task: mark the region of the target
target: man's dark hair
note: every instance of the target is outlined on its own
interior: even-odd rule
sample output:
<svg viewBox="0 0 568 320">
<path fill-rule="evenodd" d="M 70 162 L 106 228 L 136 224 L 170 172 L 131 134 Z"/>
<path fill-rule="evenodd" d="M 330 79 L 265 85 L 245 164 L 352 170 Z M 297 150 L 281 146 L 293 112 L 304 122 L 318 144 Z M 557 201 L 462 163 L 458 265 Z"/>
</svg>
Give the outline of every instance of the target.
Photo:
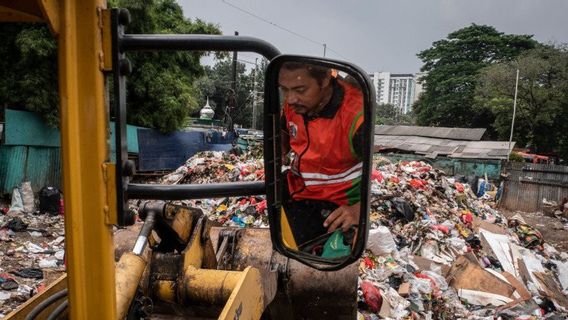
<svg viewBox="0 0 568 320">
<path fill-rule="evenodd" d="M 281 67 L 281 69 L 289 70 L 289 71 L 301 69 L 306 69 L 309 75 L 317 81 L 320 86 L 324 79 L 329 76 L 330 69 L 322 66 L 320 66 L 298 62 L 284 62 Z"/>
</svg>

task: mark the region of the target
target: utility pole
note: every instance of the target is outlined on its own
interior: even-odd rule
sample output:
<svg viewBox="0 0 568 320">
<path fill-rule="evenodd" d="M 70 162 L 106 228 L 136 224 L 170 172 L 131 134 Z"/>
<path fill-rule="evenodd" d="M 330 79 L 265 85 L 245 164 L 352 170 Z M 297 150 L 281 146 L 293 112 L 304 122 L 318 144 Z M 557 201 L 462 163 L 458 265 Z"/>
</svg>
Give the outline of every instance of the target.
<svg viewBox="0 0 568 320">
<path fill-rule="evenodd" d="M 517 97 L 518 89 L 519 74 L 519 70 L 517 67 L 516 73 L 516 77 L 515 90 L 514 97 L 513 114 L 511 128 L 507 157 L 507 161 L 509 161 L 510 156 L 512 139 L 513 135 L 516 112 Z"/>
<path fill-rule="evenodd" d="M 231 89 L 228 94 L 227 101 L 227 105 L 225 108 L 225 115 L 227 130 L 231 132 L 234 131 L 234 127 L 233 122 L 231 115 L 236 111 L 237 103 L 237 92 L 236 88 L 237 82 L 237 51 L 233 52 L 232 70 Z M 235 31 L 235 36 L 238 36 L 238 31 Z"/>
<path fill-rule="evenodd" d="M 252 72 L 253 81 L 252 100 L 252 129 L 257 129 L 257 106 L 256 102 L 257 98 L 257 94 L 256 85 L 257 85 L 256 80 L 256 74 L 258 67 L 257 63 L 258 59 L 259 58 L 255 58 L 255 68 Z"/>
<path fill-rule="evenodd" d="M 236 107 L 236 95 L 237 73 L 237 51 L 235 51 L 233 52 L 232 71 L 232 89 L 235 96 L 234 100 L 235 102 L 232 102 L 235 104 L 231 107 Z M 235 31 L 235 36 L 237 36 L 239 35 L 238 31 Z"/>
<path fill-rule="evenodd" d="M 324 42 L 323 47 L 323 57 L 326 57 L 326 45 Z"/>
</svg>

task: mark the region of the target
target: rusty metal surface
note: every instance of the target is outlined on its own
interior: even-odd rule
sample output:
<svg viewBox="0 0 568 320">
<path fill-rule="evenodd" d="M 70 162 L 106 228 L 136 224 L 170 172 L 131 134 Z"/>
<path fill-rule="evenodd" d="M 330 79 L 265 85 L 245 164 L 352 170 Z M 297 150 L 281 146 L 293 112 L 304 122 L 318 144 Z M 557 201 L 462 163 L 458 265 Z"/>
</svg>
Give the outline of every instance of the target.
<svg viewBox="0 0 568 320">
<path fill-rule="evenodd" d="M 505 182 L 503 197 L 501 201 L 501 208 L 526 212 L 531 212 L 542 211 L 543 207 L 542 199 L 552 200 L 560 203 L 564 198 L 568 197 L 568 166 L 540 164 L 522 163 L 507 163 L 506 170 L 508 176 Z"/>
<path fill-rule="evenodd" d="M 293 260 L 288 261 L 288 272 L 289 280 L 284 282 L 283 287 L 279 290 L 284 292 L 285 296 L 280 295 L 279 298 L 287 298 L 283 302 L 287 307 L 292 316 L 286 319 L 355 319 L 357 311 L 357 288 L 358 262 L 338 271 L 328 272 L 318 271 Z M 273 319 L 285 319 L 277 312 L 278 317 L 273 317 Z M 274 304 L 279 303 L 279 299 L 274 299 Z"/>
<path fill-rule="evenodd" d="M 241 271 L 250 266 L 257 268 L 260 271 L 264 293 L 264 300 L 266 305 L 271 302 L 276 294 L 278 285 L 278 272 L 274 270 L 271 261 L 273 258 L 273 252 L 269 229 L 251 228 L 242 229 L 234 228 L 212 228 L 210 234 L 212 240 L 213 246 L 216 250 L 219 244 L 219 233 L 228 230 L 239 230 L 239 236 L 238 241 L 234 250 L 231 262 L 231 270 L 236 270 Z"/>
<path fill-rule="evenodd" d="M 224 305 L 228 300 L 240 279 L 244 275 L 242 271 L 237 271 L 198 269 L 189 266 L 185 271 L 183 277 L 183 284 L 180 285 L 180 290 L 185 291 L 178 295 L 184 299 L 178 302 L 185 305 L 200 304 Z"/>
<path fill-rule="evenodd" d="M 217 221 L 207 220 L 204 228 L 202 237 L 204 242 L 204 253 L 202 265 L 202 268 L 209 269 L 217 269 L 217 262 L 215 254 L 215 250 L 213 244 L 210 234 L 210 229 L 221 226 Z"/>
<path fill-rule="evenodd" d="M 192 228 L 194 224 L 199 217 L 203 216 L 203 213 L 200 209 L 182 206 L 179 206 L 170 204 L 166 204 L 164 210 L 164 219 L 170 226 L 178 235 L 182 241 L 186 243 L 189 239 Z"/>
<path fill-rule="evenodd" d="M 137 289 L 146 267 L 146 261 L 141 257 L 131 252 L 123 254 L 116 266 L 116 312 L 119 319 L 123 319 L 126 315 L 133 298 L 134 298 Z"/>
<path fill-rule="evenodd" d="M 230 261 L 224 267 L 234 271 L 241 271 L 248 267 L 253 267 L 259 270 L 264 301 L 265 315 L 271 319 L 355 319 L 357 309 L 356 294 L 358 268 L 356 263 L 340 271 L 330 272 L 318 271 L 283 256 L 273 251 L 269 229 L 246 228 L 246 229 L 218 227 L 200 220 L 192 232 L 184 257 L 177 254 L 154 253 L 152 260 L 152 271 L 151 280 L 153 293 L 166 297 L 175 295 L 177 301 L 183 301 L 185 306 L 178 305 L 174 307 L 166 301 L 156 301 L 156 317 L 165 313 L 174 315 L 206 318 L 214 314 L 213 310 L 219 311 L 219 299 L 213 300 L 187 299 L 191 294 L 179 292 L 183 286 L 195 293 L 196 278 L 186 276 L 201 272 L 201 276 L 209 277 L 215 273 L 226 271 L 196 269 L 192 272 L 181 272 L 185 268 L 195 264 L 186 259 L 197 253 L 190 253 L 191 248 L 200 247 L 196 256 L 203 256 L 205 261 L 214 259 L 224 234 L 237 234 L 235 245 L 230 251 Z M 205 282 L 210 290 L 221 290 L 214 277 Z M 215 266 L 210 260 L 209 264 Z M 173 280 L 177 281 L 175 286 Z M 204 228 L 203 233 L 199 232 Z"/>
<path fill-rule="evenodd" d="M 264 288 L 265 299 L 269 304 L 265 313 L 269 314 L 272 319 L 355 319 L 357 308 L 356 296 L 358 269 L 358 263 L 353 264 L 339 271 L 329 272 L 318 271 L 281 255 L 272 249 L 269 229 L 246 228 L 242 230 L 233 258 L 232 265 L 233 270 L 242 270 L 248 266 L 253 266 L 261 272 L 262 284 Z M 212 228 L 212 234 L 219 235 L 220 229 Z M 212 242 L 218 244 L 218 240 Z"/>
</svg>

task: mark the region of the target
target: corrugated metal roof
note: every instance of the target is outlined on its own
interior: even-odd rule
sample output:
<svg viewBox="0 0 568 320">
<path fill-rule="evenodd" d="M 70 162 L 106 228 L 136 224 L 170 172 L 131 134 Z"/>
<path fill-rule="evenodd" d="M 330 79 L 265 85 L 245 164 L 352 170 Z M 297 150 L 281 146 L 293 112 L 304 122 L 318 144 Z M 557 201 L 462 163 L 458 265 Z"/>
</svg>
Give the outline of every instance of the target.
<svg viewBox="0 0 568 320">
<path fill-rule="evenodd" d="M 413 136 L 437 138 L 443 139 L 462 140 L 477 141 L 481 139 L 486 130 L 483 128 L 460 128 L 438 127 L 408 126 L 377 125 L 375 128 L 375 134 L 379 135 L 402 136 Z"/>
<path fill-rule="evenodd" d="M 511 147 L 509 150 L 509 143 L 498 141 L 471 141 L 431 138 L 415 136 L 398 136 L 375 134 L 375 149 L 395 149 L 423 155 L 426 157 L 435 158 L 438 156 L 445 156 L 453 158 L 490 159 L 506 159 L 508 154 L 513 149 L 515 142 L 511 143 Z"/>
</svg>

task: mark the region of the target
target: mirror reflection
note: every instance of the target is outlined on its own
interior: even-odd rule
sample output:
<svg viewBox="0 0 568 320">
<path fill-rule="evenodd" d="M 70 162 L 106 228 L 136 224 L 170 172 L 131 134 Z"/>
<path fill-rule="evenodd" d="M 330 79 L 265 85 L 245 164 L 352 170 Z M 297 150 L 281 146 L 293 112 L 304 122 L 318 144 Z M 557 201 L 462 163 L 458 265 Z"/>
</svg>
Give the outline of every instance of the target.
<svg viewBox="0 0 568 320">
<path fill-rule="evenodd" d="M 361 216 L 361 187 L 363 136 L 363 96 L 360 85 L 349 73 L 323 66 L 292 61 L 288 61 L 281 65 L 278 75 L 281 109 L 282 180 L 284 184 L 281 197 L 282 201 L 281 220 L 282 239 L 285 246 L 324 259 L 340 259 L 349 255 L 357 238 L 358 227 Z"/>
</svg>

